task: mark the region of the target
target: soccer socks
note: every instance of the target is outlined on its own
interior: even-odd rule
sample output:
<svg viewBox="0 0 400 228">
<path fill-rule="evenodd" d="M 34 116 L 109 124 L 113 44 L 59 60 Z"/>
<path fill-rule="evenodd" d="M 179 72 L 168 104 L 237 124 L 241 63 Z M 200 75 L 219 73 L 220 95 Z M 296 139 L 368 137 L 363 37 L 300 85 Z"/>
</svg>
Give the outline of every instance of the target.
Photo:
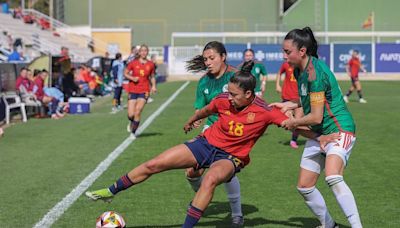
<svg viewBox="0 0 400 228">
<path fill-rule="evenodd" d="M 351 225 L 352 228 L 362 228 L 362 226 L 360 218 L 355 200 L 353 195 L 350 189 L 344 181 L 343 176 L 339 175 L 330 175 L 332 176 L 327 176 L 325 180 L 333 192 L 337 200 L 337 201 L 348 220 Z"/>
<path fill-rule="evenodd" d="M 292 139 L 290 140 L 297 142 L 298 136 L 299 134 L 297 132 L 293 132 L 292 135 Z"/>
<path fill-rule="evenodd" d="M 196 225 L 200 219 L 203 213 L 203 211 L 195 207 L 190 203 L 189 207 L 187 211 L 187 215 L 185 219 L 185 221 L 182 227 L 183 228 L 191 228 L 195 226 L 193 225 Z"/>
<path fill-rule="evenodd" d="M 131 126 L 131 131 L 134 135 L 139 126 L 140 122 L 141 121 L 137 121 L 133 120 L 131 123 L 132 128 Z"/>
<path fill-rule="evenodd" d="M 113 195 L 117 194 L 117 193 L 130 187 L 135 184 L 130 180 L 130 179 L 127 174 L 117 180 L 114 184 L 109 187 L 110 192 L 114 194 Z"/>
<path fill-rule="evenodd" d="M 229 200 L 232 213 L 232 217 L 243 216 L 242 211 L 241 205 L 240 186 L 239 180 L 238 180 L 237 176 L 234 176 L 231 180 L 230 182 L 224 184 L 228 197 Z"/>
<path fill-rule="evenodd" d="M 362 91 L 360 90 L 357 91 L 359 98 L 360 99 L 364 98 L 363 97 L 362 95 Z"/>
<path fill-rule="evenodd" d="M 326 204 L 323 197 L 319 191 L 314 185 L 313 187 L 307 188 L 297 188 L 299 192 L 303 197 L 305 201 L 306 204 L 310 209 L 317 217 L 321 223 L 324 227 L 333 227 L 335 223 L 334 222 L 331 216 L 328 211 Z"/>
<path fill-rule="evenodd" d="M 352 93 L 353 91 L 349 90 L 346 95 L 348 98 Z"/>
<path fill-rule="evenodd" d="M 199 190 L 203 177 L 204 176 L 197 177 L 193 177 L 193 178 L 186 176 L 186 177 L 194 192 L 197 192 Z"/>
</svg>

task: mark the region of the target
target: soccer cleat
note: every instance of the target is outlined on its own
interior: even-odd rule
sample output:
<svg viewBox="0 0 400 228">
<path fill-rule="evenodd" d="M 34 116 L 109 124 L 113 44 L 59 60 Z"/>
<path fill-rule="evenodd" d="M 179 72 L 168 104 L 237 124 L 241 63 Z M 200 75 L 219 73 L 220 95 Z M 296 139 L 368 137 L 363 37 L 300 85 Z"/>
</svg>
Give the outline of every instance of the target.
<svg viewBox="0 0 400 228">
<path fill-rule="evenodd" d="M 244 219 L 243 216 L 236 216 L 232 217 L 232 227 L 236 228 L 243 227 L 244 223 Z"/>
<path fill-rule="evenodd" d="M 367 101 L 365 99 L 361 98 L 359 99 L 359 103 L 367 103 Z"/>
<path fill-rule="evenodd" d="M 114 196 L 110 191 L 108 188 L 104 188 L 106 189 L 102 189 L 94 191 L 87 191 L 85 194 L 87 197 L 95 201 L 100 199 L 106 202 L 111 202 Z"/>
<path fill-rule="evenodd" d="M 136 138 L 136 137 L 135 133 L 131 133 L 129 137 L 130 139 L 135 140 Z"/>
<path fill-rule="evenodd" d="M 346 96 L 343 96 L 343 100 L 347 103 L 349 103 L 349 101 L 348 96 L 344 95 Z"/>
<path fill-rule="evenodd" d="M 148 103 L 148 104 L 153 102 L 155 100 L 150 97 L 148 98 L 146 103 Z"/>
<path fill-rule="evenodd" d="M 129 122 L 127 126 L 127 132 L 131 133 L 132 129 L 131 126 L 131 122 Z"/>
<path fill-rule="evenodd" d="M 339 225 L 335 222 L 333 227 L 331 228 L 339 228 Z M 315 227 L 318 228 L 328 228 L 323 225 Z"/>
<path fill-rule="evenodd" d="M 299 147 L 296 141 L 291 140 L 290 143 L 291 148 L 296 149 Z"/>
</svg>

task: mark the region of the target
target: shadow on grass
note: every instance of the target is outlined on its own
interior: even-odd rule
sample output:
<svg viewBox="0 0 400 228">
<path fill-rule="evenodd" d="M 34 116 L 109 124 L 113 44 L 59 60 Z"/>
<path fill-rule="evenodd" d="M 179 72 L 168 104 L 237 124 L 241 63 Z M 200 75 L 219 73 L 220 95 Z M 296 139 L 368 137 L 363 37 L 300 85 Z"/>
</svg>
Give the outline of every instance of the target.
<svg viewBox="0 0 400 228">
<path fill-rule="evenodd" d="M 156 136 L 163 135 L 162 133 L 156 132 L 151 132 L 147 133 L 142 133 L 136 137 L 139 138 L 145 137 Z"/>
<path fill-rule="evenodd" d="M 306 141 L 307 140 L 301 139 L 299 140 L 297 140 L 297 142 L 298 146 L 305 145 Z M 279 145 L 280 144 L 288 146 L 290 145 L 290 140 L 286 141 L 279 141 Z"/>
<path fill-rule="evenodd" d="M 319 221 L 315 218 L 303 217 L 294 217 L 290 218 L 286 221 L 282 220 L 274 220 L 263 217 L 251 218 L 247 218 L 247 215 L 257 212 L 259 209 L 252 205 L 246 204 L 242 204 L 242 208 L 245 219 L 245 227 L 264 227 L 262 226 L 274 227 L 274 225 L 289 227 L 300 227 L 304 228 L 315 227 L 319 225 Z M 201 220 L 195 227 L 206 227 L 227 228 L 231 227 L 231 216 L 230 214 L 222 218 L 217 216 L 220 214 L 224 214 L 228 211 L 230 211 L 230 207 L 228 202 L 212 202 L 207 209 L 203 215 L 203 218 L 213 219 L 213 221 L 202 222 Z M 130 226 L 126 228 L 148 228 L 152 227 L 154 228 L 161 227 L 159 228 L 168 227 L 182 227 L 182 224 L 172 224 L 168 225 L 157 225 L 135 226 Z M 349 228 L 348 226 L 340 225 L 340 227 Z"/>
</svg>

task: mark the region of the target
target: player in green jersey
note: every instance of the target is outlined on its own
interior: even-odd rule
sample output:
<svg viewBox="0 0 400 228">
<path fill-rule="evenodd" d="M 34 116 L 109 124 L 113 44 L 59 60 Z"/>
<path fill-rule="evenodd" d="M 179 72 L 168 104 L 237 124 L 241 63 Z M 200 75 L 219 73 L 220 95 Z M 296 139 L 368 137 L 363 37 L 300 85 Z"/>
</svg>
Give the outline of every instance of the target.
<svg viewBox="0 0 400 228">
<path fill-rule="evenodd" d="M 223 44 L 217 41 L 213 41 L 206 44 L 201 55 L 195 57 L 187 62 L 187 70 L 193 72 L 201 72 L 206 71 L 205 75 L 202 76 L 197 85 L 196 98 L 194 105 L 195 111 L 197 112 L 206 106 L 218 95 L 224 92 L 227 92 L 229 80 L 234 75 L 237 70 L 226 63 L 227 52 Z M 230 181 L 224 185 L 229 199 L 232 212 L 232 227 L 241 227 L 244 222 L 241 206 L 240 189 L 240 184 L 236 175 Z M 190 168 L 186 170 L 187 179 L 196 193 L 200 187 L 204 170 L 204 169 L 197 170 Z M 208 117 L 203 129 L 203 131 L 214 123 L 219 118 L 215 114 Z M 200 127 L 202 120 L 194 122 L 194 127 Z"/>
<path fill-rule="evenodd" d="M 244 63 L 253 60 L 254 62 L 254 65 L 252 70 L 251 73 L 256 79 L 256 85 L 255 92 L 257 96 L 263 98 L 265 91 L 267 79 L 267 72 L 263 63 L 262 63 L 258 61 L 254 61 L 254 54 L 254 50 L 250 49 L 246 49 L 243 53 L 244 53 L 244 62 L 239 65 L 237 69 L 241 69 Z"/>
<path fill-rule="evenodd" d="M 341 137 L 336 142 L 328 143 L 324 148 L 320 148 L 316 140 L 309 139 L 305 146 L 300 166 L 301 167 L 297 186 L 299 192 L 304 198 L 307 205 L 320 221 L 323 227 L 329 228 L 337 226 L 329 213 L 323 197 L 315 186 L 321 171 L 325 168 L 326 181 L 336 197 L 337 201 L 352 227 L 357 228 L 362 227 L 356 203 L 352 192 L 343 179 L 343 172 L 348 160 L 355 142 L 355 125 L 352 117 L 343 99 L 341 90 L 333 74 L 325 63 L 318 59 L 317 51 L 318 45 L 310 28 L 306 27 L 302 29 L 294 29 L 287 34 L 283 43 L 284 59 L 295 68 L 294 72 L 298 85 L 298 91 L 300 98 L 298 103 L 290 102 L 272 104 L 284 111 L 302 107 L 304 111 L 304 116 L 297 119 L 292 118 L 283 123 L 285 129 L 293 129 L 299 126 L 309 126 L 312 131 L 321 135 L 336 133 Z"/>
</svg>

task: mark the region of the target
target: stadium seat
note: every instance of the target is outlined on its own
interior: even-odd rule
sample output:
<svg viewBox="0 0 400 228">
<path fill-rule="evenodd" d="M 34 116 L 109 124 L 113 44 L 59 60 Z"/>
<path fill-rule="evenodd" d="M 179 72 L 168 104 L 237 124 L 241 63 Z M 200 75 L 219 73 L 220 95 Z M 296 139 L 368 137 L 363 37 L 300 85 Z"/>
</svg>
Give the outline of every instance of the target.
<svg viewBox="0 0 400 228">
<path fill-rule="evenodd" d="M 10 122 L 10 113 L 11 109 L 20 108 L 20 110 L 22 117 L 22 121 L 25 122 L 27 121 L 26 109 L 25 108 L 25 103 L 21 102 L 21 98 L 15 93 L 6 93 L 1 95 L 5 105 L 6 119 L 6 124 L 9 124 Z"/>
</svg>

